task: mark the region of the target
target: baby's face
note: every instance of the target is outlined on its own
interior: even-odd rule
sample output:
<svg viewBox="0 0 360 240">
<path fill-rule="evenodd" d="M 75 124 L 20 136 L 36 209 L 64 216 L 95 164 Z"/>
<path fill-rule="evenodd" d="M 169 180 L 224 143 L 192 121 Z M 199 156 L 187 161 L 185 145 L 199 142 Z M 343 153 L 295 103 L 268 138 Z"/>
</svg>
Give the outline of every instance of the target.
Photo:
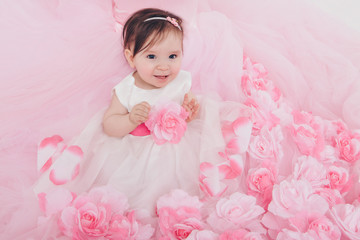
<svg viewBox="0 0 360 240">
<path fill-rule="evenodd" d="M 147 48 L 135 55 L 133 59 L 133 66 L 136 70 L 134 76 L 136 85 L 141 88 L 148 89 L 160 88 L 165 86 L 174 79 L 175 79 L 179 72 L 181 68 L 182 60 L 182 39 L 181 35 L 173 32 L 169 32 L 164 38 L 159 40 L 152 46 Z M 145 47 L 149 42 L 149 41 L 144 44 Z"/>
</svg>

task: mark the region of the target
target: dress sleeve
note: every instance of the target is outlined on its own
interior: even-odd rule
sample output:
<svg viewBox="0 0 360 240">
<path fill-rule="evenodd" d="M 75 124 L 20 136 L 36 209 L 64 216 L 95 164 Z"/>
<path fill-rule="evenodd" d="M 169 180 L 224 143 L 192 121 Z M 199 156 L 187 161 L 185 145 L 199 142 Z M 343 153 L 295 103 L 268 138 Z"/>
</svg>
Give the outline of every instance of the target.
<svg viewBox="0 0 360 240">
<path fill-rule="evenodd" d="M 112 93 L 113 94 L 115 94 L 120 102 L 125 108 L 129 110 L 129 95 L 131 91 L 129 83 L 128 78 L 125 78 L 113 88 Z"/>
</svg>

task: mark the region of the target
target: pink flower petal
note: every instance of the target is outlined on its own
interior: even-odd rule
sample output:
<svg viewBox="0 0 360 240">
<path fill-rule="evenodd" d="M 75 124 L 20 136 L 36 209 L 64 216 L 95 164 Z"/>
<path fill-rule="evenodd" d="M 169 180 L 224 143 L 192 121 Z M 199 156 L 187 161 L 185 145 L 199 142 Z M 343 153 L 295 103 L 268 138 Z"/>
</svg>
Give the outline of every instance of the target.
<svg viewBox="0 0 360 240">
<path fill-rule="evenodd" d="M 37 166 L 39 172 L 42 173 L 46 171 L 51 166 L 53 158 L 52 158 L 54 154 L 58 151 L 59 145 L 63 140 L 60 136 L 56 135 L 54 135 L 54 136 L 43 139 L 40 143 L 38 147 Z"/>
<path fill-rule="evenodd" d="M 59 185 L 64 184 L 71 180 L 75 178 L 79 172 L 79 164 L 83 157 L 83 153 L 80 147 L 76 146 L 70 146 L 63 151 L 61 155 L 56 161 L 53 165 L 49 176 L 50 179 L 54 184 Z"/>
</svg>

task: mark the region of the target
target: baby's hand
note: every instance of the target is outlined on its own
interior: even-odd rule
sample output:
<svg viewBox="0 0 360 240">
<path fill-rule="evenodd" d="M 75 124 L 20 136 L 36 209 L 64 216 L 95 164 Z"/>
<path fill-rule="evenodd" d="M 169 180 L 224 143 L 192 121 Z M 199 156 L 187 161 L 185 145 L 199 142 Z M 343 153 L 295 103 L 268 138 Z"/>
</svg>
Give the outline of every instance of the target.
<svg viewBox="0 0 360 240">
<path fill-rule="evenodd" d="M 189 94 L 185 94 L 183 103 L 182 105 L 189 114 L 188 118 L 185 120 L 188 122 L 192 121 L 196 117 L 198 113 L 199 107 L 200 106 L 195 97 L 192 97 L 190 101 L 190 99 Z"/>
<path fill-rule="evenodd" d="M 129 114 L 129 118 L 131 122 L 137 125 L 138 125 L 144 122 L 148 119 L 148 117 L 151 107 L 148 102 L 142 102 L 134 106 Z"/>
</svg>

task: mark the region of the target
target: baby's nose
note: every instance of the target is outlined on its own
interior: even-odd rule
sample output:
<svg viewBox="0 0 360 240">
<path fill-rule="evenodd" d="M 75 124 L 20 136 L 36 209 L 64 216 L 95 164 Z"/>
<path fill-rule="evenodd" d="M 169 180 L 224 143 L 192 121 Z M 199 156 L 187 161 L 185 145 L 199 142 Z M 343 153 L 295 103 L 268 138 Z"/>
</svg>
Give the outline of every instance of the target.
<svg viewBox="0 0 360 240">
<path fill-rule="evenodd" d="M 170 67 L 169 66 L 168 64 L 164 62 L 160 62 L 157 67 L 159 70 L 166 70 Z"/>
</svg>

